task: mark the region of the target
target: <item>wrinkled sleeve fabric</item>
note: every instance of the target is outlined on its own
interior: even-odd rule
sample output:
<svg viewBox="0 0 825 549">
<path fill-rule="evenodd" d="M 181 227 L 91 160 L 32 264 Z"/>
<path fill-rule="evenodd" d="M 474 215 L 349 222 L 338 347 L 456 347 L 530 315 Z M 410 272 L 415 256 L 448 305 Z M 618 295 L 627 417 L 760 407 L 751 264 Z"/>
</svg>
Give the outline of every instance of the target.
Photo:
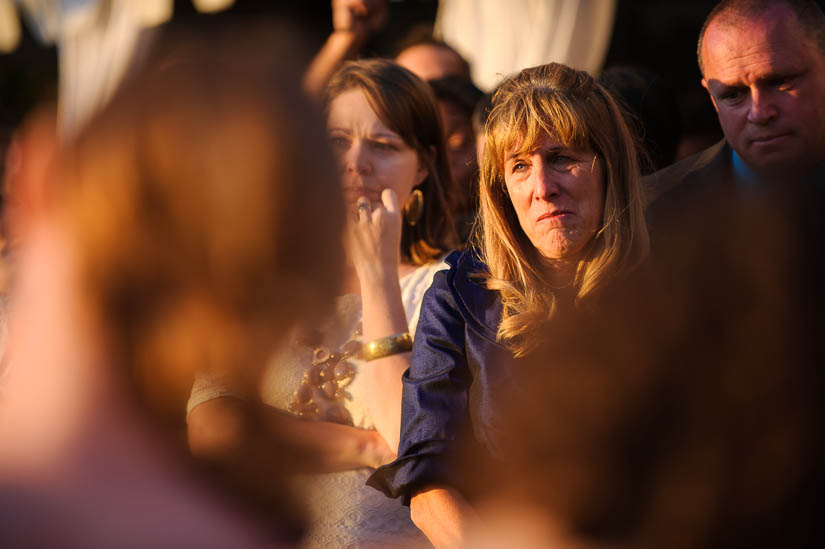
<svg viewBox="0 0 825 549">
<path fill-rule="evenodd" d="M 467 429 L 469 414 L 469 389 L 472 379 L 468 365 L 465 340 L 466 322 L 458 306 L 451 281 L 457 272 L 456 267 L 437 273 L 423 300 L 410 366 L 403 376 L 401 436 L 398 457 L 395 461 L 376 470 L 366 483 L 393 498 L 403 496 L 406 505 L 418 490 L 432 484 L 452 485 L 456 476 L 452 470 L 450 456 L 460 435 Z"/>
</svg>

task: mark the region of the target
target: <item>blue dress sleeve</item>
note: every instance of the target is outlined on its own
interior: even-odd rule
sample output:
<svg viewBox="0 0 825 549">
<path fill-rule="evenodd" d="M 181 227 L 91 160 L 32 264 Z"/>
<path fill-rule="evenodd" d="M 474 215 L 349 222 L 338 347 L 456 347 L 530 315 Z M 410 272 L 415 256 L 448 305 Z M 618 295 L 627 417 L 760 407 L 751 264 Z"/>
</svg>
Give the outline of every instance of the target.
<svg viewBox="0 0 825 549">
<path fill-rule="evenodd" d="M 423 300 L 409 369 L 403 375 L 401 434 L 398 456 L 395 461 L 376 470 L 366 483 L 393 498 L 403 496 L 406 505 L 417 491 L 431 484 L 454 484 L 455 474 L 451 469 L 450 457 L 456 442 L 469 426 L 469 389 L 472 379 L 468 365 L 465 341 L 465 320 L 456 301 L 450 281 L 456 274 L 454 268 L 437 273 Z"/>
</svg>

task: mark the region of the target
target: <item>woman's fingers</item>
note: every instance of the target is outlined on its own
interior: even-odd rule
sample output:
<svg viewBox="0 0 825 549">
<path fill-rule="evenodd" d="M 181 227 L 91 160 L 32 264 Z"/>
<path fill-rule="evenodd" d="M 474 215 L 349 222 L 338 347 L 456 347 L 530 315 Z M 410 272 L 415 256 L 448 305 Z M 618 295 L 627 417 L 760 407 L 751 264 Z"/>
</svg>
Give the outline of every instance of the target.
<svg viewBox="0 0 825 549">
<path fill-rule="evenodd" d="M 397 214 L 399 210 L 398 203 L 397 195 L 393 190 L 389 188 L 385 188 L 381 194 L 381 199 L 384 206 L 388 212 L 393 214 Z"/>
<path fill-rule="evenodd" d="M 355 220 L 362 223 L 369 221 L 376 223 L 380 226 L 383 226 L 383 219 L 391 219 L 400 215 L 400 209 L 396 193 L 391 188 L 385 188 L 381 194 L 381 201 L 373 204 L 366 196 L 359 197 L 356 203 Z"/>
<path fill-rule="evenodd" d="M 369 201 L 366 197 L 360 197 L 356 203 L 356 216 L 358 220 L 362 220 L 369 217 L 372 210 L 371 205 Z"/>
</svg>

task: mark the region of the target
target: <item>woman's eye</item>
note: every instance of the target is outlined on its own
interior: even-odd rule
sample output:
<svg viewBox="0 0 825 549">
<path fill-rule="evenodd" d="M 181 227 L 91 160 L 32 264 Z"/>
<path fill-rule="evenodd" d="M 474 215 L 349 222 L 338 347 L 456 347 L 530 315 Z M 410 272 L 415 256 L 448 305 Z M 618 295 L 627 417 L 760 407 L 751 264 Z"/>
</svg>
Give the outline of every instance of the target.
<svg viewBox="0 0 825 549">
<path fill-rule="evenodd" d="M 397 147 L 391 143 L 378 141 L 373 141 L 372 146 L 376 149 L 382 151 L 393 151 L 397 149 Z"/>
<path fill-rule="evenodd" d="M 338 150 L 348 148 L 349 142 L 346 138 L 339 136 L 330 136 L 329 140 L 332 147 Z"/>
<path fill-rule="evenodd" d="M 530 165 L 525 162 L 521 161 L 518 161 L 514 162 L 511 169 L 512 173 L 517 173 L 525 171 L 529 166 Z"/>
<path fill-rule="evenodd" d="M 574 159 L 568 156 L 561 154 L 553 156 L 550 160 L 550 162 L 553 167 L 560 168 L 565 168 L 576 162 Z"/>
</svg>

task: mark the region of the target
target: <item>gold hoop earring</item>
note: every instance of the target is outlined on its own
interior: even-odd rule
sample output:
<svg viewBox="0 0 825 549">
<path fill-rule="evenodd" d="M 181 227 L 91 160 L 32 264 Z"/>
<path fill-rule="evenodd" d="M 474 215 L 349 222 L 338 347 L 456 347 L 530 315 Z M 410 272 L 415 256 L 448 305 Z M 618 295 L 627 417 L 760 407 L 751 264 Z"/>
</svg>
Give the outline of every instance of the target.
<svg viewBox="0 0 825 549">
<path fill-rule="evenodd" d="M 409 226 L 415 226 L 422 217 L 424 208 L 424 197 L 423 192 L 419 189 L 414 189 L 404 206 L 403 211 L 404 218 Z"/>
</svg>

